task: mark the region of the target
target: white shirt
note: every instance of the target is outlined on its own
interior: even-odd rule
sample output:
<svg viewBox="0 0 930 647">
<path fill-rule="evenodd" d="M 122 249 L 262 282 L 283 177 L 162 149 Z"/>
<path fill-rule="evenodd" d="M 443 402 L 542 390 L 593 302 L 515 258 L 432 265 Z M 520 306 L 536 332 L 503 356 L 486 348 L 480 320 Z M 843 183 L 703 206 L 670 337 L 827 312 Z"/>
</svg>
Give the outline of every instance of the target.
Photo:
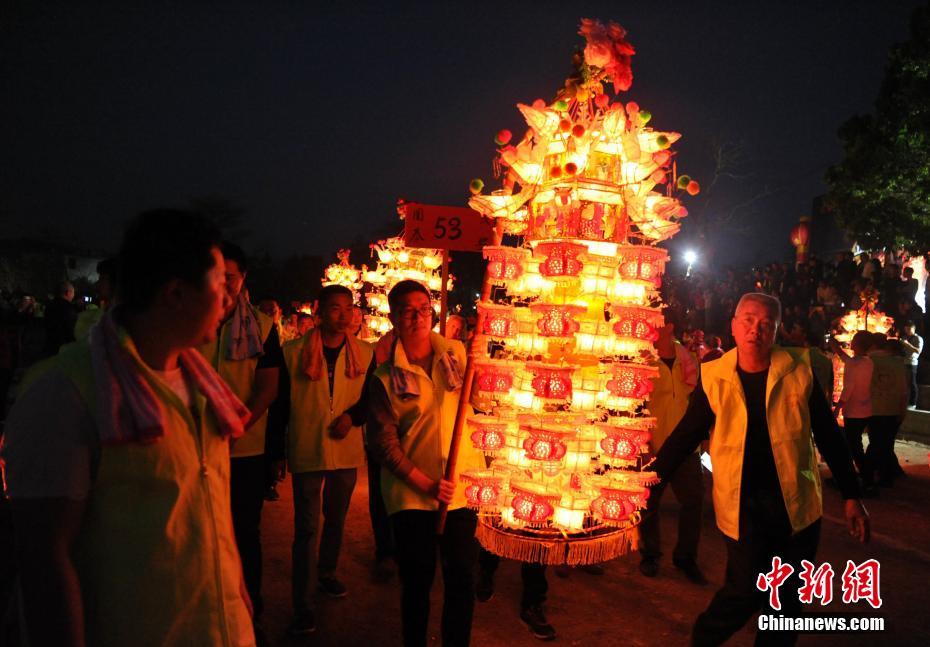
<svg viewBox="0 0 930 647">
<path fill-rule="evenodd" d="M 840 399 L 844 417 L 849 418 L 867 418 L 872 415 L 871 396 L 871 383 L 874 365 L 869 357 L 858 356 L 847 359 L 844 364 L 843 387 Z"/>
</svg>

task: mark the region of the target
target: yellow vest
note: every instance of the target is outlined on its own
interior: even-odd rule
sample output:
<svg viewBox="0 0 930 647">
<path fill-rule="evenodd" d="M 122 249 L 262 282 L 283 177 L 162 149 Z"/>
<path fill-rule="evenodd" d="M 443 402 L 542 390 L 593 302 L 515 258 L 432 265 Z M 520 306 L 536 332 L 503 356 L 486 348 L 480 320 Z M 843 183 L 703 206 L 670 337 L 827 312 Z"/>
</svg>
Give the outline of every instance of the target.
<svg viewBox="0 0 930 647">
<path fill-rule="evenodd" d="M 430 340 L 434 353 L 431 375 L 427 375 L 421 367 L 408 362 L 401 342 L 397 343 L 393 361 L 386 362 L 376 369 L 375 376 L 384 386 L 400 425 L 400 444 L 406 456 L 422 471 L 436 481 L 443 477 L 451 443 L 452 433 L 461 390 L 451 392 L 447 390 L 443 371 L 439 364 L 441 355 L 451 350 L 463 373 L 466 364 L 464 347 L 460 341 L 446 339 L 436 333 L 430 333 Z M 438 503 L 435 499 L 412 488 L 388 470 L 381 469 L 382 491 L 388 515 L 404 510 L 438 510 Z M 403 400 L 394 393 L 390 373 L 391 363 L 415 374 L 420 393 L 418 397 Z M 470 469 L 484 469 L 484 456 L 475 449 L 467 433 L 463 430 L 460 441 L 456 475 Z M 450 510 L 465 507 L 464 483 L 459 478 L 452 502 L 449 506 Z"/>
<path fill-rule="evenodd" d="M 242 401 L 247 404 L 252 395 L 259 356 L 237 361 L 229 360 L 226 355 L 231 331 L 231 319 L 222 326 L 217 339 L 198 348 L 201 353 Z M 231 453 L 231 457 L 246 457 L 262 455 L 265 451 L 265 436 L 267 424 L 267 410 L 257 421 L 248 428 L 244 436 L 235 441 Z M 263 344 L 267 339 L 273 325 L 273 320 L 253 307 L 252 311 L 259 325 Z"/>
<path fill-rule="evenodd" d="M 365 373 L 353 379 L 347 378 L 345 374 L 345 346 L 340 352 L 335 366 L 333 395 L 330 399 L 328 374 L 325 370 L 320 380 L 313 381 L 304 373 L 301 360 L 301 353 L 309 338 L 309 333 L 284 345 L 284 355 L 290 379 L 290 414 L 288 430 L 288 467 L 292 473 L 353 468 L 364 465 L 365 457 L 361 427 L 353 427 L 344 439 L 338 440 L 330 436 L 329 427 L 333 420 L 358 401 L 365 387 Z M 360 359 L 361 365 L 365 370 L 369 366 L 373 352 L 372 346 L 359 340 Z"/>
<path fill-rule="evenodd" d="M 798 348 L 783 348 L 775 346 L 772 352 L 766 387 L 766 416 L 776 469 L 790 522 L 795 533 L 805 528 L 822 516 L 821 485 L 816 454 L 811 431 L 808 401 L 812 387 L 812 375 L 808 351 Z M 717 360 L 701 365 L 702 385 L 716 418 L 715 427 L 710 438 L 710 452 L 713 468 L 713 497 L 717 525 L 724 534 L 733 539 L 739 539 L 740 492 L 747 425 L 747 414 L 745 398 L 737 371 L 737 350 L 733 349 Z"/>
<path fill-rule="evenodd" d="M 255 645 L 250 616 L 241 594 L 242 568 L 232 529 L 229 493 L 229 441 L 218 434 L 213 416 L 203 396 L 194 392 L 195 416 L 168 387 L 141 361 L 131 340 L 123 332 L 121 341 L 158 397 L 161 412 L 167 422 L 166 434 L 155 443 L 103 446 L 74 555 L 83 594 L 87 644 L 97 646 L 134 646 L 191 645 L 235 647 Z M 88 344 L 70 344 L 58 357 L 58 364 L 75 384 L 90 411 L 96 413 L 94 377 Z"/>
<path fill-rule="evenodd" d="M 653 379 L 653 390 L 650 395 L 647 405 L 648 410 L 657 420 L 650 444 L 653 452 L 657 452 L 662 445 L 683 417 L 688 407 L 690 395 L 694 388 L 684 381 L 682 366 L 677 354 L 671 370 L 661 358 L 658 362 L 659 376 Z"/>
</svg>

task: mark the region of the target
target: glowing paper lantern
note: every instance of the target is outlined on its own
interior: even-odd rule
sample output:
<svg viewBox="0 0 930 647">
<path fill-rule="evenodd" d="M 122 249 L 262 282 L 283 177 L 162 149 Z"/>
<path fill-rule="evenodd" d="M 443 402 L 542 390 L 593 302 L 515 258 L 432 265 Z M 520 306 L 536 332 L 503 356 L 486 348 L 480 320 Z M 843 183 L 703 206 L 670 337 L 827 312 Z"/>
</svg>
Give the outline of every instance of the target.
<svg viewBox="0 0 930 647">
<path fill-rule="evenodd" d="M 556 242 L 552 243 L 541 243 L 536 246 L 535 253 L 545 256 L 545 260 L 541 261 L 539 270 L 542 275 L 549 279 L 558 281 L 576 279 L 582 270 L 583 264 L 579 257 L 587 250 L 584 245 L 568 242 Z"/>
<path fill-rule="evenodd" d="M 469 472 L 462 475 L 462 480 L 465 485 L 465 496 L 468 507 L 479 510 L 494 509 L 499 505 L 502 491 L 502 478 L 491 470 Z"/>
<path fill-rule="evenodd" d="M 489 298 L 478 304 L 481 328 L 472 348 L 478 409 L 495 414 L 485 417 L 489 425 L 468 424 L 473 444 L 492 457 L 492 468 L 502 478 L 498 504 L 481 507 L 477 538 L 488 550 L 506 557 L 548 564 L 577 564 L 612 558 L 632 548 L 639 512 L 646 504 L 644 454 L 655 420 L 645 416 L 645 402 L 658 372 L 653 344 L 663 323 L 658 292 L 668 255 L 654 245 L 676 233 L 687 211 L 678 198 L 698 189 L 691 179 L 678 186 L 672 146 L 679 134 L 647 127 L 652 115 L 627 99 L 613 104 L 603 89 L 607 79 L 617 88 L 629 87 L 628 58 L 616 59 L 617 51 L 630 51 L 620 29 L 585 20 L 581 34 L 602 34 L 605 48 L 585 48 L 579 77 L 573 77 L 553 102 L 519 106 L 529 128 L 522 139 L 503 144 L 494 163 L 504 187 L 485 196 L 480 190 L 468 200 L 471 207 L 496 220 L 497 231 L 520 235 L 486 249 Z M 479 507 L 481 492 L 472 490 L 472 506 Z M 507 422 L 495 428 L 489 421 Z"/>
<path fill-rule="evenodd" d="M 664 249 L 647 246 L 634 246 L 621 246 L 618 250 L 619 263 L 618 270 L 621 277 L 628 280 L 637 280 L 650 283 L 657 288 L 661 285 L 661 276 L 664 270 L 668 256 Z"/>
</svg>

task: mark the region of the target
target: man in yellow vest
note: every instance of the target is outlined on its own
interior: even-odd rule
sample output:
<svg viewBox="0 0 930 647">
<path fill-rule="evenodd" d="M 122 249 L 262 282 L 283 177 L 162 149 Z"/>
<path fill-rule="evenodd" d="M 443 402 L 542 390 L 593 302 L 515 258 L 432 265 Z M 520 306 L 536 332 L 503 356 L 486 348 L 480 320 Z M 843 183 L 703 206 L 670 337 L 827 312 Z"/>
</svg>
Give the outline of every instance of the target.
<svg viewBox="0 0 930 647">
<path fill-rule="evenodd" d="M 801 610 L 797 593 L 802 560 L 814 561 L 819 538 L 822 512 L 821 484 L 814 444 L 826 461 L 843 495 L 848 533 L 864 543 L 869 537 L 869 518 L 860 500 L 861 490 L 844 437 L 836 425 L 829 406 L 812 373 L 809 357 L 804 349 L 774 347 L 781 311 L 779 300 L 763 293 L 748 293 L 740 299 L 730 326 L 737 346 L 717 360 L 701 365 L 701 378 L 683 418 L 660 450 L 652 467 L 664 482 L 709 434 L 713 479 L 713 498 L 717 524 L 725 539 L 727 551 L 726 581 L 694 625 L 692 637 L 694 645 L 720 645 L 759 611 L 774 613 L 768 605 L 768 595 L 755 587 L 760 574 L 771 571 L 776 556 L 794 568 L 792 575 L 784 581 L 780 598 L 784 616 L 797 616 Z M 770 639 L 793 644 L 793 635 L 760 636 L 760 643 Z"/>
<path fill-rule="evenodd" d="M 248 266 L 245 252 L 235 244 L 224 242 L 222 246 L 229 303 L 215 338 L 210 342 L 201 346 L 199 350 L 249 410 L 251 417 L 245 436 L 233 442 L 231 449 L 231 499 L 234 529 L 242 559 L 246 583 L 254 607 L 257 633 L 261 634 L 260 623 L 263 607 L 261 592 L 262 558 L 260 535 L 261 512 L 267 487 L 266 436 L 268 429 L 268 409 L 277 396 L 279 376 L 284 364 L 277 331 L 272 319 L 253 306 L 244 287 Z M 273 471 L 281 474 L 284 468 L 283 460 L 279 460 Z M 282 427 L 273 427 L 274 431 L 284 432 Z"/>
<path fill-rule="evenodd" d="M 163 210 L 142 214 L 128 229 L 120 253 L 119 305 L 109 310 L 87 339 L 68 346 L 19 398 L 8 417 L 3 453 L 9 495 L 12 501 L 28 643 L 32 645 L 79 646 L 157 646 L 177 644 L 234 647 L 255 645 L 229 507 L 229 439 L 242 435 L 248 411 L 193 347 L 212 339 L 227 302 L 218 230 L 205 219 L 183 212 Z"/>
<path fill-rule="evenodd" d="M 465 351 L 462 343 L 431 332 L 434 314 L 428 289 L 417 281 L 405 280 L 395 285 L 387 296 L 396 339 L 389 359 L 377 368 L 369 384 L 369 414 L 367 430 L 370 447 L 382 467 L 382 492 L 393 527 L 402 589 L 401 600 L 403 643 L 407 646 L 426 646 L 430 590 L 434 578 L 438 551 L 443 574 L 444 598 L 442 617 L 442 641 L 445 646 L 469 645 L 474 603 L 473 574 L 478 548 L 474 535 L 477 521 L 475 513 L 465 507 L 464 483 L 444 479 L 465 365 Z M 459 447 L 458 472 L 482 467 L 485 461 L 463 433 Z M 443 535 L 436 536 L 439 502 L 447 503 L 449 510 Z"/>
<path fill-rule="evenodd" d="M 655 345 L 659 358 L 659 376 L 653 380 L 654 386 L 648 404 L 649 412 L 658 419 L 651 440 L 652 451 L 656 453 L 684 415 L 698 378 L 698 363 L 692 354 L 681 344 L 675 340 L 673 323 L 660 329 Z M 668 481 L 680 505 L 678 524 L 678 538 L 673 554 L 673 564 L 693 583 L 704 586 L 707 581 L 697 564 L 697 553 L 701 530 L 704 486 L 699 453 L 696 451 L 684 459 Z M 660 545 L 659 507 L 665 483 L 661 483 L 652 491 L 640 529 L 641 574 L 655 578 L 659 571 Z"/>
<path fill-rule="evenodd" d="M 287 456 L 294 496 L 294 537 L 292 551 L 292 597 L 294 617 L 289 633 L 299 635 L 311 633 L 317 628 L 308 597 L 308 585 L 315 565 L 319 590 L 330 597 L 339 598 L 347 595 L 346 587 L 335 577 L 346 516 L 357 479 L 357 469 L 366 462 L 361 427 L 367 415 L 364 402 L 360 402 L 364 389 L 366 370 L 371 362 L 372 348 L 348 332 L 353 316 L 353 296 L 351 290 L 339 285 L 329 285 L 320 291 L 316 308 L 319 325 L 302 337 L 285 345 L 284 353 L 290 384 L 290 412 Z M 318 560 L 316 542 L 320 535 Z M 323 521 L 320 532 L 321 505 Z"/>
</svg>

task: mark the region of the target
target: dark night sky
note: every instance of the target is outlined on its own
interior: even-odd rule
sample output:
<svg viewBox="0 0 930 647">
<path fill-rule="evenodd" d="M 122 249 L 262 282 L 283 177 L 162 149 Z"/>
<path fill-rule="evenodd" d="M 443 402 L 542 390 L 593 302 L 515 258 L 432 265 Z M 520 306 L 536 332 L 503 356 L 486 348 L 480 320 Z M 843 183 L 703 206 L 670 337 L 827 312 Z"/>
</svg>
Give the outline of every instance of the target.
<svg viewBox="0 0 930 647">
<path fill-rule="evenodd" d="M 746 222 L 751 233 L 729 238 L 743 259 L 764 260 L 785 255 L 788 228 L 823 190 L 822 173 L 841 156 L 835 130 L 851 114 L 869 111 L 879 89 L 889 46 L 906 38 L 909 16 L 918 0 L 832 2 L 695 2 L 379 3 L 215 3 L 84 4 L 8 3 L 0 19 L 0 236 L 29 235 L 43 228 L 98 246 L 115 248 L 125 218 L 147 207 L 185 204 L 190 197 L 219 193 L 247 210 L 252 249 L 325 254 L 395 219 L 393 205 L 399 195 L 425 202 L 464 204 L 469 178 L 481 176 L 490 184 L 494 132 L 503 127 L 524 131 L 514 104 L 552 95 L 567 76 L 580 16 L 620 21 L 635 47 L 633 88 L 620 99 L 634 99 L 652 112 L 655 128 L 680 131 L 679 169 L 703 181 L 710 172 L 712 140 L 742 141 L 753 177 L 721 186 L 721 205 L 770 188 Z"/>
</svg>

